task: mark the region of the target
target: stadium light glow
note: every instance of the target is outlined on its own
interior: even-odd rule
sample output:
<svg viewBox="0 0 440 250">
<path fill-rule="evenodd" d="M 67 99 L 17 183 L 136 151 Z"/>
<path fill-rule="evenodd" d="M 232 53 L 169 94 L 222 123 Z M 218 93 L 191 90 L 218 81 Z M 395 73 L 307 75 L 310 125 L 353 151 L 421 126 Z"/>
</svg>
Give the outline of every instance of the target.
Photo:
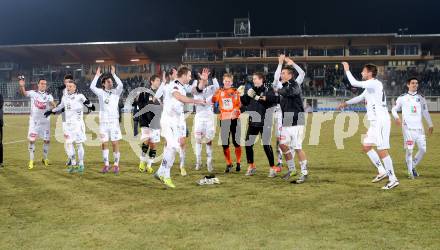
<svg viewBox="0 0 440 250">
<path fill-rule="evenodd" d="M 139 59 L 132 59 L 129 61 L 134 62 L 139 62 L 141 60 Z"/>
<path fill-rule="evenodd" d="M 96 60 L 96 63 L 104 63 L 106 61 L 104 60 Z"/>
</svg>

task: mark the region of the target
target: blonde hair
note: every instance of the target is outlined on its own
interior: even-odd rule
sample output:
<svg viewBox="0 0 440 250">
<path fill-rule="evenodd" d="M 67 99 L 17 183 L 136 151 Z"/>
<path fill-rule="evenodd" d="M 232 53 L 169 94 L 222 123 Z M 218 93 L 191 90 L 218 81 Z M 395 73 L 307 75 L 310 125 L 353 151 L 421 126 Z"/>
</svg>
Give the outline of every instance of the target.
<svg viewBox="0 0 440 250">
<path fill-rule="evenodd" d="M 228 73 L 224 73 L 223 78 L 230 78 L 232 81 L 233 79 L 234 78 L 232 74 Z"/>
</svg>

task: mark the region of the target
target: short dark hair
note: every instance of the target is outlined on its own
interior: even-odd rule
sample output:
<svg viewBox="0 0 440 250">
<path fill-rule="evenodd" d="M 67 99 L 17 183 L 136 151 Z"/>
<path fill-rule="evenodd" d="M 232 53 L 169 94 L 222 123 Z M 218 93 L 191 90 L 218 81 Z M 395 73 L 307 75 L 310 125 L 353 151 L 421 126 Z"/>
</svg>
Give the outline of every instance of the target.
<svg viewBox="0 0 440 250">
<path fill-rule="evenodd" d="M 371 72 L 373 77 L 376 77 L 378 72 L 377 66 L 373 64 L 365 64 L 364 67 L 365 68 L 370 72 Z"/>
<path fill-rule="evenodd" d="M 39 78 L 38 83 L 38 84 L 42 81 L 48 81 L 44 78 Z"/>
<path fill-rule="evenodd" d="M 73 76 L 71 74 L 67 74 L 64 76 L 64 80 L 73 80 Z"/>
<path fill-rule="evenodd" d="M 157 78 L 161 78 L 157 75 L 152 75 L 150 78 L 150 82 L 152 82 L 156 80 Z"/>
<path fill-rule="evenodd" d="M 101 80 L 101 84 L 106 83 L 104 82 L 108 79 L 112 79 L 112 76 L 110 74 L 106 74 L 102 76 Z"/>
<path fill-rule="evenodd" d="M 417 77 L 411 77 L 407 79 L 407 84 L 411 84 L 409 83 L 413 80 L 415 80 L 419 81 Z"/>
<path fill-rule="evenodd" d="M 71 83 L 76 84 L 76 82 L 74 80 L 70 79 L 69 78 L 67 83 Z"/>
<path fill-rule="evenodd" d="M 263 80 L 264 81 L 265 81 L 265 77 L 263 73 L 261 72 L 256 72 L 252 74 L 258 77 L 258 78 Z"/>
<path fill-rule="evenodd" d="M 188 68 L 190 67 L 185 66 L 181 66 L 177 71 L 177 77 L 179 77 L 179 78 L 183 76 L 183 75 L 187 75 L 188 73 L 188 72 L 192 71 Z"/>
<path fill-rule="evenodd" d="M 282 70 L 288 70 L 289 74 L 293 75 L 294 70 L 292 66 L 288 65 L 284 65 L 286 66 L 283 66 Z"/>
<path fill-rule="evenodd" d="M 171 67 L 171 68 L 166 71 L 166 72 L 168 75 L 172 75 L 173 71 L 174 70 L 178 71 L 179 70 L 175 67 Z"/>
</svg>

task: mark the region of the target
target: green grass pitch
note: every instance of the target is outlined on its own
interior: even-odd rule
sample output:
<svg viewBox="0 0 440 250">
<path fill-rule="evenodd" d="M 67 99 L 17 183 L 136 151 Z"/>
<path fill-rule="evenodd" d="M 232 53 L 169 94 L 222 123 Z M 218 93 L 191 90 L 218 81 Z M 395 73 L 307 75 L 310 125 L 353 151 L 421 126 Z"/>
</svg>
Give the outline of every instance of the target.
<svg viewBox="0 0 440 250">
<path fill-rule="evenodd" d="M 367 130 L 362 126 L 354 136 L 344 141 L 346 149 L 337 151 L 333 138 L 334 120 L 323 123 L 319 145 L 309 145 L 309 128 L 304 143 L 304 148 L 309 160 L 310 180 L 304 185 L 293 185 L 279 178 L 269 180 L 267 161 L 259 142 L 256 147 L 257 176 L 246 177 L 243 172 L 223 175 L 225 164 L 220 146 L 214 145 L 214 165 L 221 184 L 209 186 L 197 186 L 195 182 L 206 173 L 206 169 L 198 172 L 193 170 L 195 159 L 192 148 L 188 146 L 187 159 L 188 177 L 180 177 L 178 170 L 178 156 L 172 172 L 172 177 L 177 188 L 173 190 L 166 189 L 148 174 L 138 172 L 138 158 L 126 141 L 121 144 L 121 175 L 99 174 L 102 165 L 100 148 L 96 146 L 86 146 L 86 172 L 82 175 L 67 173 L 64 165 L 66 157 L 62 143 L 52 140 L 49 156 L 52 165 L 45 169 L 40 162 L 42 152 L 41 141 L 37 144 L 35 169 L 27 170 L 28 155 L 26 137 L 29 116 L 21 115 L 13 116 L 9 115 L 5 117 L 4 136 L 5 168 L 0 170 L 0 249 L 263 249 L 440 249 L 440 138 L 438 130 L 428 140 L 428 152 L 419 167 L 420 177 L 414 181 L 407 180 L 401 131 L 393 123 L 391 135 L 391 154 L 396 172 L 401 184 L 395 189 L 386 192 L 379 188 L 386 183 L 374 184 L 370 182 L 377 171 L 361 151 L 360 136 Z M 432 114 L 436 128 L 440 128 L 440 114 Z M 243 170 L 247 167 L 243 149 Z"/>
</svg>

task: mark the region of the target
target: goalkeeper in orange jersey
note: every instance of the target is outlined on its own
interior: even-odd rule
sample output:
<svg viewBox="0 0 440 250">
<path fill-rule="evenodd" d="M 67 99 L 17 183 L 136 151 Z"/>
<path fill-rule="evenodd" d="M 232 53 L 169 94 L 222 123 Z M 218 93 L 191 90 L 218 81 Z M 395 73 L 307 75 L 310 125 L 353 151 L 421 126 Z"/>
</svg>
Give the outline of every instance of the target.
<svg viewBox="0 0 440 250">
<path fill-rule="evenodd" d="M 240 165 L 242 152 L 240 144 L 240 124 L 239 120 L 241 103 L 240 100 L 240 95 L 244 90 L 244 86 L 237 89 L 232 87 L 233 83 L 233 78 L 232 74 L 226 73 L 223 77 L 223 82 L 224 86 L 216 91 L 212 98 L 212 103 L 218 102 L 220 111 L 220 116 L 221 138 L 223 150 L 227 165 L 224 173 L 229 173 L 232 169 L 233 165 L 232 164 L 231 155 L 229 146 L 230 140 L 230 136 L 232 136 L 232 142 L 235 148 L 236 162 L 236 170 L 238 173 L 241 169 Z"/>
</svg>

